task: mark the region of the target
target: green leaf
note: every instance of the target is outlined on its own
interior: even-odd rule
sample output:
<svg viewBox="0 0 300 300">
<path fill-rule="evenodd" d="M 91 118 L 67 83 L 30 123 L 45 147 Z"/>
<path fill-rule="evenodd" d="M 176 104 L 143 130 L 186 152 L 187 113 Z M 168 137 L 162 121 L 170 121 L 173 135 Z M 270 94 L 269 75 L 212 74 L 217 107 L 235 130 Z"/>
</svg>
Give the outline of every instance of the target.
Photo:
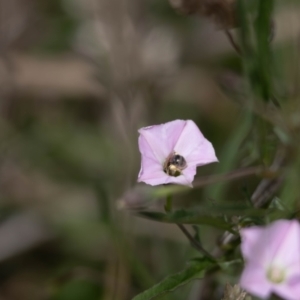
<svg viewBox="0 0 300 300">
<path fill-rule="evenodd" d="M 226 270 L 225 271 L 231 267 L 237 265 L 241 265 L 243 264 L 243 260 L 241 258 L 237 258 L 239 259 L 235 259 L 230 261 L 219 261 L 218 264 L 222 270 Z"/>
<path fill-rule="evenodd" d="M 218 215 L 227 216 L 225 217 L 229 218 L 233 216 L 250 217 L 263 217 L 271 213 L 274 209 L 270 208 L 264 209 L 266 208 L 255 208 L 251 206 L 243 204 L 225 204 L 219 203 L 216 205 L 203 205 L 198 207 L 199 211 L 203 214 Z"/>
<path fill-rule="evenodd" d="M 100 286 L 99 286 L 95 283 L 85 280 L 72 280 L 61 287 L 56 294 L 56 295 L 53 296 L 52 300 L 80 300 L 84 299 L 95 300 L 102 298 L 101 297 L 102 292 Z"/>
<path fill-rule="evenodd" d="M 168 292 L 174 291 L 177 288 L 183 285 L 188 283 L 192 280 L 199 279 L 203 278 L 207 270 L 211 269 L 216 263 L 206 258 L 200 258 L 202 259 L 197 259 L 190 261 L 184 270 L 178 273 L 169 276 L 164 279 L 159 283 L 155 285 L 149 289 L 134 297 L 132 300 L 149 300 Z"/>
<path fill-rule="evenodd" d="M 242 56 L 245 74 L 248 79 L 253 95 L 258 96 L 265 101 L 269 101 L 272 97 L 272 79 L 271 75 L 274 73 L 270 41 L 272 34 L 272 17 L 274 2 L 273 0 L 256 1 L 238 0 L 237 4 L 240 27 L 240 36 L 242 47 L 243 56 Z"/>
<path fill-rule="evenodd" d="M 253 123 L 252 116 L 249 112 L 245 112 L 239 119 L 237 123 L 236 129 L 228 140 L 224 147 L 220 157 L 219 158 L 220 162 L 216 168 L 218 173 L 222 173 L 227 172 L 235 168 L 238 163 L 240 157 L 241 147 L 252 127 Z M 223 197 L 229 185 L 227 181 L 217 183 L 210 187 L 206 189 L 204 197 L 214 199 L 219 202 Z"/>
<path fill-rule="evenodd" d="M 272 62 L 271 60 L 270 41 L 271 28 L 272 16 L 274 1 L 272 0 L 265 0 L 259 2 L 258 15 L 255 26 L 257 42 L 257 62 L 258 60 L 257 68 L 258 66 L 257 74 L 260 81 L 261 88 L 261 92 L 262 96 L 266 101 L 270 99 L 271 91 L 271 81 L 270 74 L 272 74 L 271 66 Z"/>
<path fill-rule="evenodd" d="M 189 224 L 208 225 L 220 229 L 229 231 L 235 233 L 232 229 L 230 224 L 225 221 L 222 217 L 217 217 L 206 215 L 201 214 L 196 212 L 180 211 L 166 214 L 158 212 L 141 212 L 137 215 L 139 216 L 151 219 L 156 221 L 168 223 L 185 224 Z"/>
</svg>

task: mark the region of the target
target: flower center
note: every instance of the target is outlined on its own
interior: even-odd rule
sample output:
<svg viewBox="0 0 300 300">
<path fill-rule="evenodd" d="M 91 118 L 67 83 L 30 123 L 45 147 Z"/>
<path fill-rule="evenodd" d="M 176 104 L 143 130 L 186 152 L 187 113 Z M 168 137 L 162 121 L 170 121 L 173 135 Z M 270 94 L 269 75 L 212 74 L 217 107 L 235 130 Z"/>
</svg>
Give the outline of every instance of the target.
<svg viewBox="0 0 300 300">
<path fill-rule="evenodd" d="M 276 266 L 270 266 L 267 272 L 267 278 L 273 283 L 278 284 L 282 283 L 285 279 L 286 276 L 285 271 L 285 270 Z"/>
<path fill-rule="evenodd" d="M 163 168 L 164 172 L 169 175 L 172 176 L 176 177 L 180 175 L 181 175 L 183 169 L 186 168 L 187 164 L 185 158 L 179 154 L 175 152 L 172 152 L 168 157 L 165 162 Z"/>
</svg>

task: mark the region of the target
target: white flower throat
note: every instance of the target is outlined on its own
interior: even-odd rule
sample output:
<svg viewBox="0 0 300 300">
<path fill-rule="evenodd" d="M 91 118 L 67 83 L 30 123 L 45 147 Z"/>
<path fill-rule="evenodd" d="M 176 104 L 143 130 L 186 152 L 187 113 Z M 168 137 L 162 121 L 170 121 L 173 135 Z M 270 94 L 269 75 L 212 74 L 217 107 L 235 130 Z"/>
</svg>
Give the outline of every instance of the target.
<svg viewBox="0 0 300 300">
<path fill-rule="evenodd" d="M 172 176 L 176 177 L 181 175 L 183 168 L 184 170 L 187 166 L 187 164 L 185 158 L 179 154 L 175 152 L 172 152 L 168 157 L 165 162 L 163 168 L 164 172 L 169 175 Z"/>
<path fill-rule="evenodd" d="M 270 266 L 268 270 L 267 271 L 267 278 L 272 282 L 276 284 L 278 284 L 282 283 L 285 279 L 286 276 L 285 271 L 284 269 L 276 266 Z"/>
</svg>

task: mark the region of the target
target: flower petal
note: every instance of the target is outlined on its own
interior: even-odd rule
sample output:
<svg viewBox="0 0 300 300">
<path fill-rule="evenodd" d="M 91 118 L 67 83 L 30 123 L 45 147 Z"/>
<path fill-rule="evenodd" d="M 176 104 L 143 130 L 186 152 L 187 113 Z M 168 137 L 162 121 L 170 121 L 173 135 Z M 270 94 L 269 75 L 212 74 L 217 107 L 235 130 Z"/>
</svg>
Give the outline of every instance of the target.
<svg viewBox="0 0 300 300">
<path fill-rule="evenodd" d="M 298 281 L 298 284 L 293 286 L 291 285 L 283 284 L 285 285 L 274 285 L 273 289 L 273 292 L 284 299 L 289 300 L 299 300 L 300 290 L 300 285 Z"/>
<path fill-rule="evenodd" d="M 159 172 L 161 173 L 151 174 L 151 177 L 146 175 L 142 175 L 138 178 L 138 182 L 144 182 L 150 185 L 155 186 L 157 185 L 166 184 L 170 176 L 166 176 L 168 175 L 163 172 Z"/>
<path fill-rule="evenodd" d="M 164 124 L 146 127 L 139 129 L 139 147 L 142 157 L 141 167 L 138 178 L 138 181 L 143 181 L 152 185 L 165 184 L 172 183 L 192 186 L 192 182 L 196 173 L 196 166 L 206 164 L 217 160 L 214 150 L 210 142 L 205 139 L 202 134 L 193 121 L 176 120 Z M 183 170 L 181 175 L 176 177 L 165 174 L 163 170 L 164 164 L 172 152 L 177 152 L 184 157 L 187 163 L 187 167 Z"/>
<path fill-rule="evenodd" d="M 271 264 L 282 266 L 289 264 L 291 259 L 296 259 L 295 255 L 297 250 L 300 250 L 299 243 L 299 239 L 294 238 L 297 236 L 295 231 L 298 227 L 298 235 L 300 235 L 298 221 L 279 220 L 266 227 L 256 227 L 246 228 L 241 230 L 242 243 L 241 247 L 243 255 L 246 259 L 254 259 L 254 254 L 255 253 L 260 253 L 255 258 L 258 261 L 267 266 Z M 290 255 L 286 256 L 288 252 Z M 297 255 L 298 259 L 299 255 Z"/>
<path fill-rule="evenodd" d="M 296 220 L 278 220 L 265 227 L 255 227 L 243 229 L 240 231 L 242 239 L 241 249 L 244 257 L 247 261 L 241 280 L 243 288 L 257 296 L 264 297 L 260 292 L 268 291 L 271 287 L 271 291 L 288 300 L 298 300 L 300 293 L 300 223 Z M 283 277 L 281 282 L 272 282 L 268 275 L 270 268 L 277 268 L 283 271 Z M 264 273 L 264 279 L 259 276 Z M 269 285 L 265 284 L 265 281 L 268 281 Z M 262 282 L 256 282 L 257 280 Z"/>
<path fill-rule="evenodd" d="M 152 151 L 157 160 L 162 164 L 163 164 L 166 159 L 173 150 L 175 145 L 185 126 L 186 121 L 182 120 L 174 120 L 176 121 L 169 122 L 164 124 L 151 126 L 142 128 L 138 132 L 144 137 L 148 144 L 148 148 Z"/>
<path fill-rule="evenodd" d="M 288 220 L 281 220 L 274 223 L 274 235 L 272 236 L 274 240 L 277 240 L 277 248 L 275 253 L 273 253 L 272 262 L 276 265 L 282 265 L 288 267 L 288 266 L 293 267 L 293 266 L 298 267 L 298 274 L 300 274 L 300 226 L 297 220 L 290 221 Z"/>
<path fill-rule="evenodd" d="M 190 167 L 190 165 L 182 171 L 182 174 L 190 184 L 192 187 L 192 183 L 196 174 L 196 166 L 191 165 Z"/>
<path fill-rule="evenodd" d="M 177 152 L 183 156 L 184 156 L 189 166 L 190 165 L 194 165 L 198 166 L 219 161 L 216 157 L 214 149 L 212 145 L 203 135 L 199 129 L 193 121 L 187 120 L 184 128 L 174 148 L 175 152 Z"/>
<path fill-rule="evenodd" d="M 142 156 L 142 161 L 145 157 L 146 158 L 150 160 L 155 164 L 159 166 L 161 166 L 161 163 L 157 159 L 154 152 L 153 151 L 145 137 L 142 135 L 140 135 L 138 140 L 139 148 L 140 152 Z"/>
<path fill-rule="evenodd" d="M 163 168 L 161 164 L 156 158 L 153 152 L 144 136 L 141 135 L 139 138 L 139 148 L 142 155 L 141 162 L 141 168 L 138 177 L 138 182 L 143 182 L 147 183 L 151 185 L 155 185 L 164 184 L 167 179 L 168 175 L 163 171 Z"/>
<path fill-rule="evenodd" d="M 193 165 L 200 166 L 215 162 L 218 162 L 214 149 L 212 145 L 209 141 L 205 139 L 202 143 L 197 146 L 186 158 L 190 165 L 192 164 Z"/>
<path fill-rule="evenodd" d="M 266 299 L 270 296 L 272 288 L 271 284 L 266 278 L 265 270 L 259 265 L 255 264 L 257 263 L 251 261 L 251 262 L 247 263 L 241 277 L 240 281 L 240 285 L 243 289 L 252 294 L 261 298 Z"/>
<path fill-rule="evenodd" d="M 246 260 L 250 260 L 253 256 L 254 251 L 258 251 L 257 247 L 262 244 L 258 241 L 258 240 L 263 233 L 264 232 L 264 228 L 256 226 L 253 226 L 253 227 L 241 229 L 240 231 L 241 239 L 242 239 L 241 248 L 243 256 Z M 264 250 L 265 246 L 266 245 L 262 245 L 261 250 L 260 252 Z"/>
<path fill-rule="evenodd" d="M 161 166 L 157 167 L 157 166 L 152 160 L 145 158 L 143 158 L 141 167 L 138 178 L 138 182 L 145 182 L 148 180 L 150 180 L 156 178 L 159 180 L 157 184 L 165 184 L 166 181 L 168 176 L 161 168 Z"/>
<path fill-rule="evenodd" d="M 172 176 L 168 176 L 167 182 L 165 182 L 170 184 L 172 183 L 181 185 L 185 185 L 191 187 L 192 187 L 192 185 L 191 181 L 182 174 L 182 175 L 176 177 Z"/>
</svg>

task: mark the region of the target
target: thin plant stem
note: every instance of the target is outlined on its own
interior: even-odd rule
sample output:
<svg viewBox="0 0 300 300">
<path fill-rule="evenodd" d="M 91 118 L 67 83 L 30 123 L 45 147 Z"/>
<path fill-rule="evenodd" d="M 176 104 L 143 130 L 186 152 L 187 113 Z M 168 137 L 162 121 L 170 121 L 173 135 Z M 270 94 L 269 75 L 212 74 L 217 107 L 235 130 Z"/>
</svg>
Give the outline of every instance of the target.
<svg viewBox="0 0 300 300">
<path fill-rule="evenodd" d="M 176 224 L 182 232 L 188 239 L 193 247 L 200 252 L 206 256 L 214 260 L 213 256 L 210 255 L 202 246 L 189 232 L 185 227 L 184 225 L 180 224 Z M 166 198 L 166 202 L 164 208 L 167 213 L 172 211 L 172 196 L 170 193 Z"/>
<path fill-rule="evenodd" d="M 276 193 L 282 185 L 285 176 L 282 174 L 275 177 L 268 178 L 264 178 L 258 185 L 251 197 L 251 201 L 254 207 L 258 208 L 262 207 L 268 203 Z M 288 154 L 286 148 L 279 148 L 276 154 L 273 162 L 269 169 L 272 174 L 280 173 L 280 170 L 284 165 L 287 159 Z M 225 231 L 221 239 L 221 243 L 222 247 L 219 246 L 214 249 L 213 253 L 215 257 L 222 255 L 224 251 L 222 249 L 226 245 L 230 244 L 232 242 L 237 239 L 237 236 Z"/>
<path fill-rule="evenodd" d="M 171 194 L 166 197 L 165 210 L 167 212 L 171 212 L 172 210 L 172 196 Z"/>
<path fill-rule="evenodd" d="M 241 55 L 242 55 L 242 52 L 240 48 L 235 41 L 230 31 L 229 30 L 225 30 L 225 33 L 228 38 L 228 39 L 230 43 L 238 54 Z"/>
<path fill-rule="evenodd" d="M 197 179 L 193 182 L 194 187 L 200 187 L 209 185 L 214 184 L 220 182 L 234 180 L 253 175 L 265 175 L 273 177 L 277 177 L 278 175 L 277 173 L 267 169 L 261 166 L 252 166 L 254 167 L 244 168 L 240 169 L 223 174 L 218 175 L 202 176 L 201 178 Z"/>
<path fill-rule="evenodd" d="M 213 256 L 208 253 L 196 239 L 194 239 L 194 238 L 185 227 L 185 226 L 181 224 L 177 224 L 177 225 L 183 233 L 188 239 L 193 247 L 200 252 L 206 256 L 213 260 L 215 260 Z"/>
</svg>

